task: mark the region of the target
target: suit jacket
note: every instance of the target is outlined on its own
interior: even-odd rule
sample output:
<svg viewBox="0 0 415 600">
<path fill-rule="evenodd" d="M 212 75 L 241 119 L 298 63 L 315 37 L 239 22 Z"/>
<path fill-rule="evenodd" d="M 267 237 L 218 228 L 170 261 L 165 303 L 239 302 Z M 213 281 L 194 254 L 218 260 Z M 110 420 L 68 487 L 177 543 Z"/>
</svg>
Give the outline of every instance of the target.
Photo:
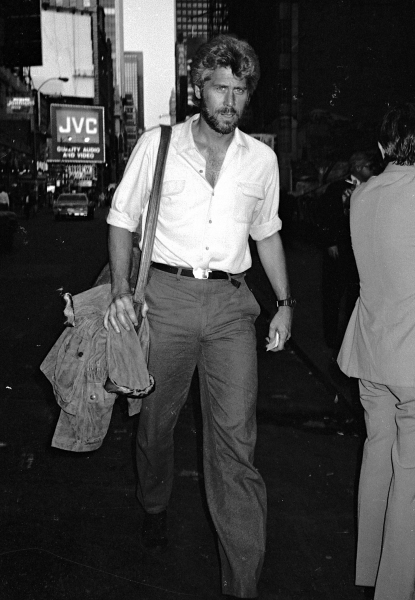
<svg viewBox="0 0 415 600">
<path fill-rule="evenodd" d="M 352 243 L 360 278 L 360 295 L 348 325 L 338 359 L 339 366 L 347 375 L 388 385 L 415 386 L 415 166 L 403 166 L 389 164 L 383 173 L 358 187 L 351 197 L 351 231 Z"/>
</svg>

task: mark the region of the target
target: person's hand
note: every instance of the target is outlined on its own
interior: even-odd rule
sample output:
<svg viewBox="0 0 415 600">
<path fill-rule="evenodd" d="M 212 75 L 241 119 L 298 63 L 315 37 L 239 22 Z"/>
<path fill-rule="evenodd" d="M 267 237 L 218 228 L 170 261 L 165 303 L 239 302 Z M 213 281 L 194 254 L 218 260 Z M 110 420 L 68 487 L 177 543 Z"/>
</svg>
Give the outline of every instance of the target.
<svg viewBox="0 0 415 600">
<path fill-rule="evenodd" d="M 334 246 L 328 247 L 327 252 L 328 250 L 328 254 L 332 259 L 336 259 L 339 257 L 339 253 L 338 246 L 336 245 L 332 245 Z"/>
<path fill-rule="evenodd" d="M 126 293 L 117 295 L 114 297 L 104 316 L 104 326 L 108 331 L 110 324 L 117 333 L 120 333 L 120 326 L 122 326 L 125 330 L 130 331 L 132 325 L 134 327 L 138 325 L 137 317 L 133 305 L 133 297 L 131 293 Z M 145 316 L 144 309 L 147 308 L 146 313 L 148 308 L 145 302 L 142 311 L 143 318 Z"/>
<path fill-rule="evenodd" d="M 284 349 L 285 342 L 289 340 L 291 336 L 291 326 L 293 315 L 293 308 L 286 306 L 281 306 L 271 321 L 269 329 L 269 334 L 267 340 L 271 344 L 270 351 L 275 352 L 280 351 Z M 278 344 L 274 347 L 273 347 L 276 337 L 277 332 L 279 337 Z"/>
<path fill-rule="evenodd" d="M 148 311 L 148 306 L 146 302 L 144 301 L 141 312 L 142 317 L 145 319 Z"/>
</svg>

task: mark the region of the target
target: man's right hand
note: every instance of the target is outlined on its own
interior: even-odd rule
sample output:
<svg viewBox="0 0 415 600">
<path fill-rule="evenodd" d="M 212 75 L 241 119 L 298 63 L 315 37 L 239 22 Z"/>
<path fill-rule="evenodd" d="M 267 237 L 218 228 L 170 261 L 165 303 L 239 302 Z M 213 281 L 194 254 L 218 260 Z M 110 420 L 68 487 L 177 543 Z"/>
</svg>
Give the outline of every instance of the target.
<svg viewBox="0 0 415 600">
<path fill-rule="evenodd" d="M 116 295 L 107 310 L 104 317 L 104 327 L 109 330 L 109 323 L 117 333 L 120 333 L 120 326 L 124 327 L 125 330 L 130 331 L 131 325 L 135 326 L 139 325 L 133 304 L 133 297 L 131 293 L 124 293 L 126 294 Z"/>
</svg>

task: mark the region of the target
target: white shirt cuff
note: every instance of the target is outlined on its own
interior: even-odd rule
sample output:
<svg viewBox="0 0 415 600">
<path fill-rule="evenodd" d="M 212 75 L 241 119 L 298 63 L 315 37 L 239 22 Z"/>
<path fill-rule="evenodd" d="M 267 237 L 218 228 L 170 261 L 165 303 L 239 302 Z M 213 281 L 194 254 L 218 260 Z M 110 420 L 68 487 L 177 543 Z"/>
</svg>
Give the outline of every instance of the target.
<svg viewBox="0 0 415 600">
<path fill-rule="evenodd" d="M 138 226 L 138 223 L 132 220 L 124 213 L 122 213 L 113 208 L 110 208 L 107 219 L 107 224 L 111 225 L 129 230 L 131 232 L 135 232 Z"/>
<path fill-rule="evenodd" d="M 256 241 L 259 241 L 268 237 L 269 237 L 282 228 L 282 222 L 277 214 L 272 220 L 262 224 L 256 225 L 251 226 L 250 233 L 251 237 Z"/>
</svg>

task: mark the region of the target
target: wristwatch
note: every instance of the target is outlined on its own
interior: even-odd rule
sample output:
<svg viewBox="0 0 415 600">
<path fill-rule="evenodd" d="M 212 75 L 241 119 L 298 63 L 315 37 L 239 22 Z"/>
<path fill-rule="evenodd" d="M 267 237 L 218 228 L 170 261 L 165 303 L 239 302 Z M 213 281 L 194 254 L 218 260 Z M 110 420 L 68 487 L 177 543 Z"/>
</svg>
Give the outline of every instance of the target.
<svg viewBox="0 0 415 600">
<path fill-rule="evenodd" d="M 292 308 L 296 305 L 296 301 L 294 298 L 290 297 L 288 297 L 288 298 L 280 300 L 277 300 L 276 303 L 277 307 L 283 306 L 287 306 Z"/>
</svg>

